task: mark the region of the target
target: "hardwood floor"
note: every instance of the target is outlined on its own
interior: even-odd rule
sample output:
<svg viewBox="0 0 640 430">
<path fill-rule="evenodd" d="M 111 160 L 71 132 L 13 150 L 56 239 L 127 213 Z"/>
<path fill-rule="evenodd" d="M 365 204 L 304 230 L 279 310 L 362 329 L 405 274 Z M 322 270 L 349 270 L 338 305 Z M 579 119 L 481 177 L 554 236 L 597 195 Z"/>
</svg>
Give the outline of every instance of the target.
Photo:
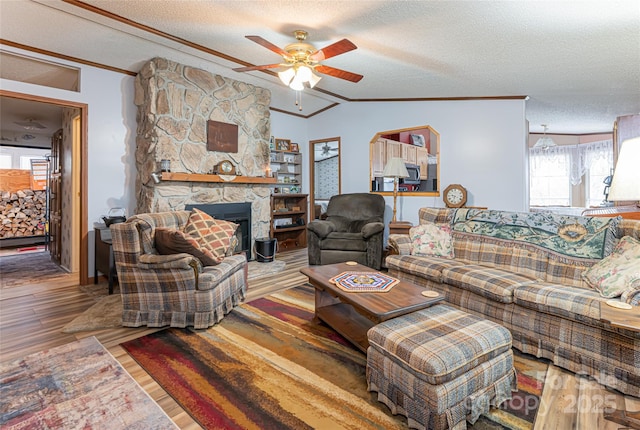
<svg viewBox="0 0 640 430">
<path fill-rule="evenodd" d="M 25 285 L 0 289 L 0 362 L 7 362 L 31 353 L 64 344 L 84 337 L 95 336 L 122 364 L 133 377 L 182 429 L 201 429 L 198 425 L 118 344 L 159 330 L 142 328 L 124 328 L 67 334 L 61 332 L 61 328 L 96 302 L 79 288 L 77 275 L 62 275 L 53 280 L 38 284 L 37 280 Z M 554 366 L 550 366 L 542 398 L 542 406 L 538 414 L 534 429 L 569 429 L 586 430 L 595 429 L 616 430 L 628 427 L 605 420 L 602 412 L 603 406 L 613 406 L 631 412 L 640 412 L 640 399 L 607 390 L 593 381 L 581 378 Z M 281 253 L 276 257 L 287 262 L 285 270 L 274 275 L 250 281 L 247 300 L 268 295 L 275 291 L 299 285 L 308 279 L 298 271 L 307 265 L 306 249 Z"/>
</svg>

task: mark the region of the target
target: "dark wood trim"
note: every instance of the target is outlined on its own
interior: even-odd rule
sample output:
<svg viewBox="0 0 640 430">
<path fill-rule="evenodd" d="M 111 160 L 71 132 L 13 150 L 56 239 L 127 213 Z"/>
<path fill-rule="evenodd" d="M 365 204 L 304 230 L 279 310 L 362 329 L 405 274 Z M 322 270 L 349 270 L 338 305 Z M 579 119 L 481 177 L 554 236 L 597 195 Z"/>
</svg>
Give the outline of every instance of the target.
<svg viewBox="0 0 640 430">
<path fill-rule="evenodd" d="M 337 136 L 331 138 L 317 139 L 309 141 L 309 155 L 308 159 L 309 163 L 309 205 L 310 221 L 316 218 L 315 207 L 315 153 L 315 144 L 338 141 L 338 153 L 333 157 L 338 157 L 338 194 L 341 194 L 342 187 L 341 184 L 341 151 L 342 153 L 341 144 L 341 136 Z"/>
<path fill-rule="evenodd" d="M 138 72 L 134 72 L 127 70 L 118 68 L 111 66 L 82 59 L 34 47 L 22 44 L 4 39 L 0 39 L 0 43 L 5 45 L 48 56 L 78 63 L 123 74 L 131 76 L 136 76 Z"/>
<path fill-rule="evenodd" d="M 309 118 L 319 114 L 333 108 L 334 107 L 339 105 L 339 103 L 334 103 L 330 105 L 329 105 L 326 107 L 316 111 L 308 115 L 307 118 Z"/>
<path fill-rule="evenodd" d="M 89 253 L 88 240 L 88 177 L 88 105 L 84 103 L 41 96 L 14 92 L 0 89 L 0 97 L 8 97 L 31 101 L 46 103 L 57 105 L 64 107 L 72 107 L 80 109 L 81 123 L 81 128 L 82 126 L 79 158 L 81 160 L 80 173 L 80 203 L 79 213 L 80 218 L 79 233 L 80 240 L 79 259 L 79 277 L 80 285 L 85 285 L 89 283 L 88 272 L 88 257 Z"/>
<path fill-rule="evenodd" d="M 150 33 L 170 40 L 223 59 L 237 63 L 246 66 L 254 66 L 254 65 L 216 50 L 207 47 L 170 34 L 132 20 L 123 17 L 78 0 L 62 0 L 66 3 L 119 22 Z M 271 72 L 269 73 L 275 75 L 275 73 Z"/>
<path fill-rule="evenodd" d="M 316 91 L 345 101 L 351 101 L 348 97 L 337 94 L 321 88 L 317 86 L 310 90 Z M 339 103 L 335 103 L 333 106 L 337 105 Z"/>
<path fill-rule="evenodd" d="M 88 265 L 89 247 L 89 242 L 88 233 L 89 229 L 88 220 L 88 135 L 88 105 L 84 104 L 80 107 L 81 129 L 81 141 L 80 145 L 81 151 L 78 158 L 81 160 L 80 171 L 80 236 L 81 240 L 80 247 L 80 284 L 85 285 L 89 283 L 89 269 Z"/>
<path fill-rule="evenodd" d="M 301 118 L 309 118 L 309 116 L 294 112 L 290 112 L 285 110 L 273 107 L 270 106 L 269 109 L 271 111 L 277 112 L 293 116 Z"/>
<path fill-rule="evenodd" d="M 345 99 L 350 102 L 410 102 L 433 101 L 461 101 L 484 100 L 527 100 L 529 96 L 517 95 L 519 96 L 491 96 L 469 97 L 436 97 L 414 98 L 382 98 L 360 99 Z"/>
<path fill-rule="evenodd" d="M 66 3 L 124 24 L 167 39 L 208 54 L 245 66 L 253 66 L 255 65 L 224 53 L 170 34 L 91 5 L 79 0 L 61 0 Z M 514 96 L 457 97 L 415 98 L 388 98 L 352 99 L 345 96 L 328 91 L 317 86 L 309 90 L 318 92 L 349 102 L 400 102 L 478 100 L 498 100 L 523 99 L 527 100 L 529 96 L 520 95 Z M 137 73 L 111 67 L 42 50 L 11 42 L 12 46 L 78 62 L 135 76 Z M 337 102 L 307 115 L 300 114 L 276 108 L 269 108 L 273 111 L 307 119 L 332 108 L 340 104 Z M 266 69 L 260 71 L 276 77 L 276 72 Z"/>
<path fill-rule="evenodd" d="M 132 20 L 123 17 L 78 0 L 62 0 L 66 3 L 100 15 L 102 16 L 167 39 L 223 59 L 245 66 L 255 66 L 253 64 L 207 47 L 170 34 Z M 334 93 L 316 86 L 316 87 L 310 90 L 315 91 L 349 102 L 386 102 L 435 101 L 470 100 L 493 100 L 528 99 L 529 96 L 522 95 L 510 96 L 463 97 L 416 98 L 383 98 L 361 99 L 351 99 L 345 96 Z M 319 110 L 308 115 L 302 115 L 283 110 L 273 109 L 272 110 L 283 113 L 304 118 L 309 118 L 334 107 L 340 103 L 335 103 L 321 110 Z M 273 76 L 277 76 L 276 72 L 266 69 L 260 71 Z"/>
<path fill-rule="evenodd" d="M 302 118 L 307 119 L 319 114 L 332 108 L 339 105 L 339 103 L 334 103 L 325 107 L 307 115 L 302 114 L 294 112 L 290 112 L 285 110 L 273 107 L 269 107 L 269 110 L 285 114 Z"/>
</svg>

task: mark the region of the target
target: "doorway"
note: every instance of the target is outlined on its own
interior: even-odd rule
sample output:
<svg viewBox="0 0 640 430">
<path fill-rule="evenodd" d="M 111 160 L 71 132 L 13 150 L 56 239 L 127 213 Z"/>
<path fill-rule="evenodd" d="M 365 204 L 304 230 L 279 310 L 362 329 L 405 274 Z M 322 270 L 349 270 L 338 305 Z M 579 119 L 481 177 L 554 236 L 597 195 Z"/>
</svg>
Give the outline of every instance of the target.
<svg viewBox="0 0 640 430">
<path fill-rule="evenodd" d="M 340 149 L 341 141 L 340 137 L 330 138 L 310 141 L 310 179 L 311 213 L 313 219 L 322 218 L 325 213 L 330 198 L 341 193 L 341 162 Z"/>
<path fill-rule="evenodd" d="M 0 100 L 11 100 L 15 99 L 29 102 L 36 106 L 40 104 L 47 104 L 61 107 L 65 113 L 65 119 L 62 124 L 70 141 L 59 157 L 66 159 L 68 166 L 65 170 L 68 176 L 64 180 L 68 182 L 67 207 L 62 213 L 61 231 L 63 251 L 68 255 L 66 269 L 77 275 L 79 283 L 83 285 L 88 283 L 88 243 L 87 206 L 87 175 L 86 171 L 87 155 L 87 128 L 88 108 L 86 104 L 66 100 L 54 99 L 31 94 L 26 94 L 0 90 Z"/>
</svg>

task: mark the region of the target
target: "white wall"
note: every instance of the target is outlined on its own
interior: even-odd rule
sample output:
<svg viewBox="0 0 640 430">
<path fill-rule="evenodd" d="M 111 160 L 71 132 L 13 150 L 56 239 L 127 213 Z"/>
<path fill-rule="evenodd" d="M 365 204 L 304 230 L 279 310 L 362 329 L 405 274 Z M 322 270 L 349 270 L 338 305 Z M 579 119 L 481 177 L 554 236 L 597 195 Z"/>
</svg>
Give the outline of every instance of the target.
<svg viewBox="0 0 640 430">
<path fill-rule="evenodd" d="M 526 141 L 525 100 L 391 102 L 354 103 L 344 104 L 308 119 L 308 136 L 312 140 L 335 136 L 341 136 L 342 193 L 369 192 L 369 142 L 377 132 L 424 125 L 431 125 L 440 135 L 440 191 L 453 182 L 461 184 L 468 190 L 468 205 L 504 210 L 523 211 L 528 209 L 528 186 L 526 170 Z M 417 209 L 427 206 L 444 207 L 441 197 L 398 197 L 398 219 L 417 222 Z M 391 217 L 393 197 L 387 197 L 387 220 Z"/>
<path fill-rule="evenodd" d="M 135 165 L 134 161 L 136 118 L 136 110 L 133 103 L 134 87 L 134 77 L 122 74 L 41 55 L 2 45 L 4 50 L 67 65 L 81 69 L 81 92 L 76 92 L 0 79 L 0 89 L 25 94 L 36 95 L 66 101 L 84 103 L 88 105 L 88 163 L 87 167 L 88 181 L 88 191 L 89 263 L 89 276 L 93 276 L 94 259 L 93 224 L 114 207 L 124 207 L 129 215 L 135 207 Z"/>
</svg>

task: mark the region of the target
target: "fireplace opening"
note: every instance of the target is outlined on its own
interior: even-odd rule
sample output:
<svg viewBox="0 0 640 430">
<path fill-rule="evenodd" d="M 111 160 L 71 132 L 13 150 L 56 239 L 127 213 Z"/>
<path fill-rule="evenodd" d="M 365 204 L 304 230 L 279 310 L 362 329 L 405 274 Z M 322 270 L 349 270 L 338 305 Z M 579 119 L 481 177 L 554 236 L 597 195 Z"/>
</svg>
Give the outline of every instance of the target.
<svg viewBox="0 0 640 430">
<path fill-rule="evenodd" d="M 233 253 L 245 252 L 247 260 L 251 260 L 251 202 L 244 203 L 231 203 L 209 204 L 193 204 L 185 206 L 185 210 L 190 210 L 194 208 L 201 210 L 214 218 L 233 222 L 239 225 L 236 234 L 238 243 Z"/>
</svg>

